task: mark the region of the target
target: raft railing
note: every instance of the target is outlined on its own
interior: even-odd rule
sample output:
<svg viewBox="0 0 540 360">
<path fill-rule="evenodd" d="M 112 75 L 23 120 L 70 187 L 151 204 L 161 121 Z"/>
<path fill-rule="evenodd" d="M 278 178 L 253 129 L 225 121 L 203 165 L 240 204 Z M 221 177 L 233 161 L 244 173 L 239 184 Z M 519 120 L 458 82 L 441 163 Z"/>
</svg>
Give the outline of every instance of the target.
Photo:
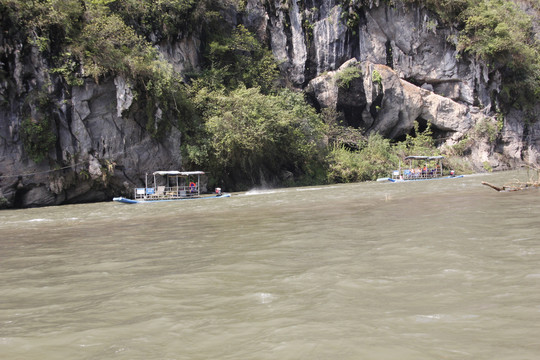
<svg viewBox="0 0 540 360">
<path fill-rule="evenodd" d="M 134 197 L 135 200 L 169 200 L 185 198 L 192 198 L 200 196 L 199 190 L 199 186 L 177 186 L 171 187 L 159 186 L 156 188 L 136 188 L 134 192 L 135 192 Z"/>
<path fill-rule="evenodd" d="M 441 169 L 435 168 L 429 168 L 426 170 L 418 169 L 414 170 L 412 169 L 394 170 L 392 178 L 394 179 L 413 180 L 417 180 L 437 178 L 443 176 Z"/>
</svg>

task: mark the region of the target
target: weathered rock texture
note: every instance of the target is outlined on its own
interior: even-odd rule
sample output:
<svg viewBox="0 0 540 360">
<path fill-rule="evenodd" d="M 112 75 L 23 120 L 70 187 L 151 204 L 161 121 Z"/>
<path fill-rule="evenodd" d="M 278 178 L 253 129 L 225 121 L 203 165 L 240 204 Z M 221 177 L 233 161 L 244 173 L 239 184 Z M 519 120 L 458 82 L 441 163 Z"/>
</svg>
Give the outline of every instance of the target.
<svg viewBox="0 0 540 360">
<path fill-rule="evenodd" d="M 298 1 L 304 6 L 293 6 L 297 1 L 285 2 L 273 0 L 267 8 L 269 20 L 262 27 L 267 29 L 274 54 L 282 61 L 282 68 L 288 72 L 291 82 L 299 87 L 304 87 L 318 108 L 334 107 L 343 112 L 348 125 L 362 128 L 367 132 L 377 131 L 391 138 L 399 138 L 411 132 L 415 121 L 425 123 L 430 122 L 440 144 L 453 145 L 472 131 L 479 122 L 486 121 L 497 127 L 495 96 L 500 90 L 501 78 L 499 72 L 490 70 L 485 64 L 465 55 L 457 56 L 457 30 L 442 26 L 434 15 L 422 7 L 395 2 L 389 7 L 386 2 L 373 0 L 369 6 L 351 5 L 358 2 L 326 1 Z M 506 117 L 503 129 L 496 139 L 477 139 L 468 158 L 478 171 L 485 167 L 496 169 L 507 169 L 522 161 L 538 162 L 537 121 L 525 125 L 519 110 Z M 334 81 L 340 68 L 353 65 L 362 69 L 362 77 L 341 89 Z M 295 49 L 300 47 L 289 35 L 302 32 L 308 55 L 304 67 Z M 373 84 L 373 71 L 382 77 L 380 83 Z M 356 14 L 355 21 L 349 21 L 351 13 Z M 298 17 L 301 24 L 310 24 L 299 27 Z M 540 113 L 538 104 L 535 113 Z"/>
<path fill-rule="evenodd" d="M 411 132 L 415 121 L 430 122 L 441 144 L 452 145 L 465 137 L 481 121 L 495 122 L 493 98 L 500 88 L 500 76 L 475 60 L 456 56 L 457 31 L 442 27 L 435 16 L 421 7 L 374 0 L 370 6 L 348 5 L 357 2 L 334 0 L 248 0 L 243 13 L 228 12 L 224 18 L 234 26 L 239 22 L 243 23 L 269 45 L 290 85 L 305 90 L 317 108 L 334 107 L 343 112 L 347 123 L 368 132 L 379 132 L 390 138 L 399 138 Z M 145 173 L 160 169 L 181 168 L 180 133 L 176 128 L 159 141 L 149 135 L 129 82 L 120 77 L 105 79 L 98 84 L 88 78 L 82 86 L 70 87 L 49 73 L 47 64 L 36 49 L 17 37 L 4 37 L 9 31 L 0 31 L 0 206 L 26 207 L 111 199 L 113 195 L 128 194 L 132 186 L 142 186 Z M 512 111 L 504 122 L 504 127 L 495 141 L 477 140 L 470 155 L 471 162 L 480 168 L 487 163 L 494 168 L 508 168 L 524 160 L 536 163 L 540 155 L 540 126 L 538 122 L 523 123 L 520 111 Z M 55 148 L 49 154 L 51 162 L 35 164 L 24 151 L 19 127 L 26 116 L 39 116 L 34 99 L 36 93 L 46 93 L 55 103 L 53 127 L 57 137 Z M 199 34 L 193 33 L 186 37 L 156 44 L 163 57 L 180 73 L 200 68 L 203 46 Z M 338 73 L 351 66 L 358 67 L 362 75 L 341 88 L 335 80 Z"/>
<path fill-rule="evenodd" d="M 77 86 L 66 89 L 65 85 L 45 72 L 46 66 L 37 52 L 31 51 L 26 54 L 4 47 L 4 53 L 11 62 L 5 64 L 8 68 L 21 69 L 13 72 L 12 82 L 7 81 L 2 84 L 2 96 L 12 106 L 0 108 L 0 195 L 4 206 L 26 207 L 106 200 L 117 194 L 131 194 L 131 187 L 143 184 L 145 173 L 159 169 L 181 168 L 180 133 L 174 127 L 165 138 L 158 141 L 152 138 L 137 115 L 127 115 L 134 101 L 129 82 L 122 78 L 106 79 L 98 84 L 91 80 L 86 80 L 83 86 Z M 35 91 L 57 99 L 52 124 L 56 137 L 56 147 L 48 154 L 54 166 L 46 161 L 36 165 L 24 151 L 20 135 L 21 122 L 34 111 L 35 103 L 25 104 Z"/>
<path fill-rule="evenodd" d="M 400 78 L 395 71 L 384 65 L 367 62 L 359 63 L 354 59 L 345 63 L 336 71 L 329 72 L 312 80 L 306 89 L 307 94 L 313 97 L 321 107 L 332 107 L 344 112 L 350 125 L 362 128 L 368 132 L 378 132 L 389 138 L 398 138 L 410 133 L 413 129 L 415 121 L 421 119 L 432 124 L 433 128 L 446 138 L 459 138 L 469 131 L 478 118 L 478 112 L 471 113 L 470 108 L 451 99 L 437 94 L 432 91 L 414 85 Z M 351 81 L 346 88 L 338 83 L 339 73 L 350 67 L 358 67 L 362 75 Z"/>
</svg>

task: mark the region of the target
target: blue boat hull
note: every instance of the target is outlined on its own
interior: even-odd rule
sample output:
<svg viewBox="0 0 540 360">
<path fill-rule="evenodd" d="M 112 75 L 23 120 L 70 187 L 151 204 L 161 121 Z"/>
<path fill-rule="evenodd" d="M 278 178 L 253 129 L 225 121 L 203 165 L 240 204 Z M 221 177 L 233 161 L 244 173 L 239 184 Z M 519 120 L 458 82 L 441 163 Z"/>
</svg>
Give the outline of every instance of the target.
<svg viewBox="0 0 540 360">
<path fill-rule="evenodd" d="M 113 198 L 113 201 L 126 204 L 135 204 L 146 203 L 167 202 L 176 201 L 191 200 L 214 199 L 231 197 L 231 195 L 229 194 L 225 194 L 221 195 L 207 196 L 201 197 L 189 198 L 167 199 L 140 200 L 135 200 L 127 198 L 121 197 L 117 197 Z"/>
</svg>

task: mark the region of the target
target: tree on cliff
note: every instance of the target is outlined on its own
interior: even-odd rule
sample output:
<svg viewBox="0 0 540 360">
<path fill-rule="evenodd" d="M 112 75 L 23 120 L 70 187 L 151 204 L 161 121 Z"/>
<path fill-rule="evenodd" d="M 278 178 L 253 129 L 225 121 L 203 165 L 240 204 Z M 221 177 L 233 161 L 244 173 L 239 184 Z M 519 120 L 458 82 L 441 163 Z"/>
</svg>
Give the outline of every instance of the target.
<svg viewBox="0 0 540 360">
<path fill-rule="evenodd" d="M 312 107 L 306 104 L 301 93 L 284 90 L 268 95 L 262 94 L 259 88 L 247 88 L 241 86 L 231 91 L 203 89 L 199 90 L 194 98 L 195 103 L 204 118 L 203 136 L 199 136 L 196 142 L 186 145 L 187 155 L 193 162 L 210 170 L 212 180 L 230 188 L 245 189 L 264 180 L 282 183 L 290 180 L 288 174 L 301 178 L 305 175 L 314 178 L 322 160 L 319 155 L 324 147 L 323 138 L 325 128 L 319 116 Z"/>
</svg>

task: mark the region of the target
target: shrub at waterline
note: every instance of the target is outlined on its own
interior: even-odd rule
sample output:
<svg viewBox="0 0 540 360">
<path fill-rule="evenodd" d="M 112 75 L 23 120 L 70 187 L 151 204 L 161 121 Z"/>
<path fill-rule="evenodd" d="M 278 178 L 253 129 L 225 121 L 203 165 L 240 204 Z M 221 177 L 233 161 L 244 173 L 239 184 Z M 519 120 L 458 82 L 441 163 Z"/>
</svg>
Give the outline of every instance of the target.
<svg viewBox="0 0 540 360">
<path fill-rule="evenodd" d="M 337 145 L 333 147 L 328 156 L 328 181 L 332 183 L 335 182 L 350 182 L 374 180 L 382 176 L 387 176 L 390 169 L 397 168 L 399 161 L 396 151 L 388 139 L 383 138 L 379 133 L 372 133 L 359 147 L 362 149 L 358 151 L 351 151 L 344 146 Z"/>
<path fill-rule="evenodd" d="M 205 167 L 211 172 L 211 182 L 221 179 L 228 188 L 237 188 L 260 183 L 264 176 L 270 177 L 288 172 L 297 175 L 315 173 L 316 164 L 322 162 L 320 156 L 324 147 L 322 140 L 325 127 L 318 114 L 304 100 L 302 94 L 284 90 L 274 95 L 263 95 L 258 88 L 241 87 L 228 93 L 223 90 L 201 89 L 193 98 L 197 108 L 201 111 L 204 124 L 197 135 L 192 137 L 189 146 L 184 147 L 184 152 L 189 162 Z"/>
</svg>

